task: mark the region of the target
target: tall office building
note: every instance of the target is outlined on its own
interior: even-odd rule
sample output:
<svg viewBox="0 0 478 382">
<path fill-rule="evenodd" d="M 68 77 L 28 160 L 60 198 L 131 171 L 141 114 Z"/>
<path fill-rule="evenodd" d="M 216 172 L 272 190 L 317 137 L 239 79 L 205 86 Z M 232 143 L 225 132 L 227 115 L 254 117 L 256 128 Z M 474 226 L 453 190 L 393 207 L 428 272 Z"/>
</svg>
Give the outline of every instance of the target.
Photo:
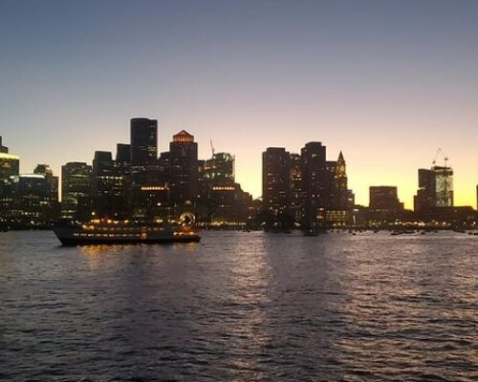
<svg viewBox="0 0 478 382">
<path fill-rule="evenodd" d="M 403 209 L 403 204 L 399 202 L 398 196 L 397 187 L 391 186 L 370 186 L 370 195 L 369 206 L 371 210 L 396 211 Z"/>
<path fill-rule="evenodd" d="M 92 194 L 94 201 L 94 206 L 95 212 L 98 217 L 102 217 L 115 218 L 123 215 L 125 210 L 124 191 L 124 178 L 120 167 L 117 162 L 113 160 L 111 152 L 97 151 L 94 156 L 92 170 Z"/>
<path fill-rule="evenodd" d="M 289 211 L 295 222 L 301 222 L 303 215 L 303 207 L 304 193 L 303 189 L 302 168 L 302 164 L 301 155 L 294 153 L 290 153 L 289 157 L 290 159 L 290 186 L 289 207 Z"/>
<path fill-rule="evenodd" d="M 434 175 L 435 183 L 436 207 L 453 207 L 454 203 L 453 178 L 453 170 L 449 167 L 434 166 L 432 169 Z"/>
<path fill-rule="evenodd" d="M 340 152 L 339 157 L 336 163 L 334 178 L 334 198 L 333 203 L 334 209 L 342 211 L 352 209 L 354 200 L 350 200 L 351 190 L 348 190 L 348 180 L 346 170 L 346 163 L 342 152 Z"/>
<path fill-rule="evenodd" d="M 38 164 L 34 171 L 34 175 L 43 175 L 47 182 L 50 194 L 49 201 L 51 212 L 51 219 L 57 219 L 60 215 L 59 192 L 59 180 L 58 176 L 54 176 L 53 172 L 49 165 L 45 164 Z"/>
<path fill-rule="evenodd" d="M 52 215 L 51 196 L 51 190 L 45 175 L 33 174 L 31 175 L 19 175 L 11 176 L 8 183 L 5 187 L 4 193 L 0 199 L 0 209 L 3 220 L 8 222 L 11 227 L 17 227 L 21 228 L 30 227 L 43 227 L 52 223 L 56 218 Z"/>
<path fill-rule="evenodd" d="M 309 227 L 322 226 L 325 222 L 325 215 L 328 191 L 327 183 L 326 148 L 319 142 L 309 142 L 301 149 L 302 167 L 302 174 L 304 194 L 304 219 L 303 224 L 306 228 Z"/>
<path fill-rule="evenodd" d="M 157 158 L 157 149 L 158 143 L 157 139 L 158 135 L 158 125 L 157 120 L 144 118 L 135 118 L 131 120 L 131 160 L 132 166 L 142 166 L 154 163 Z"/>
<path fill-rule="evenodd" d="M 197 196 L 198 168 L 198 145 L 194 140 L 194 136 L 190 134 L 187 131 L 183 130 L 173 136 L 173 140 L 170 144 L 169 159 L 170 196 L 173 203 L 177 205 L 192 205 L 195 201 Z"/>
<path fill-rule="evenodd" d="M 211 159 L 205 160 L 203 167 L 203 175 L 206 181 L 211 182 L 224 184 L 227 183 L 234 183 L 234 167 L 235 157 L 228 153 L 214 153 Z"/>
<path fill-rule="evenodd" d="M 2 139 L 0 136 L 0 183 L 8 180 L 12 176 L 19 175 L 19 167 L 20 159 L 18 156 L 9 154 L 8 148 L 2 145 Z"/>
<path fill-rule="evenodd" d="M 131 145 L 129 144 L 124 144 L 118 143 L 117 146 L 116 157 L 116 161 L 120 163 L 130 164 L 131 162 L 131 153 L 132 155 L 131 149 Z"/>
<path fill-rule="evenodd" d="M 454 203 L 453 178 L 453 171 L 451 167 L 443 166 L 433 166 L 430 170 L 426 169 L 419 169 L 418 174 L 419 188 L 415 197 L 414 202 L 415 211 L 420 211 L 429 210 L 438 207 L 453 207 Z"/>
<path fill-rule="evenodd" d="M 62 189 L 61 216 L 67 218 L 78 218 L 78 206 L 88 202 L 92 195 L 91 181 L 92 171 L 92 167 L 82 162 L 69 162 L 62 166 Z"/>
<path fill-rule="evenodd" d="M 2 136 L 0 136 L 0 153 L 8 153 L 8 147 L 3 146 L 2 141 Z"/>
<path fill-rule="evenodd" d="M 264 210 L 269 212 L 276 216 L 289 212 L 290 180 L 290 154 L 285 148 L 275 147 L 269 147 L 263 152 L 262 159 L 263 191 L 262 193 Z"/>
</svg>

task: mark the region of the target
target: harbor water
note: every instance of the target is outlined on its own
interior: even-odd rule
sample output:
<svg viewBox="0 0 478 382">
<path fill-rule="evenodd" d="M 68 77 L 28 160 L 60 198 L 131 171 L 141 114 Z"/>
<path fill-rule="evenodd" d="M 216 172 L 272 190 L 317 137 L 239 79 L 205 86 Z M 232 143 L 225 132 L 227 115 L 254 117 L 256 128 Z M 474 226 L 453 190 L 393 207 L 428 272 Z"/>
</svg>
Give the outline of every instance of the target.
<svg viewBox="0 0 478 382">
<path fill-rule="evenodd" d="M 278 234 L 259 232 L 202 232 L 202 242 L 189 244 L 61 247 L 51 231 L 0 233 L 0 380 L 11 381 L 456 381 L 478 381 L 478 236 L 449 232 L 391 236 L 389 232 L 335 233 L 304 238 L 300 233 Z"/>
</svg>

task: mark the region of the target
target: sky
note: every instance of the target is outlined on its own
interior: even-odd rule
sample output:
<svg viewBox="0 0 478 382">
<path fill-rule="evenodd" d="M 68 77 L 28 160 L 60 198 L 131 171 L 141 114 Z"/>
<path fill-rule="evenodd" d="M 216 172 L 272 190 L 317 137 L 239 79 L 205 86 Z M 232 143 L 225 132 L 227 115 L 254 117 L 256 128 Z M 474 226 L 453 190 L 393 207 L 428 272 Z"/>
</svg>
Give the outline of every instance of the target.
<svg viewBox="0 0 478 382">
<path fill-rule="evenodd" d="M 62 164 L 71 161 L 91 161 L 96 150 L 114 150 L 118 142 L 129 143 L 129 120 L 134 117 L 158 118 L 160 151 L 166 151 L 173 134 L 185 128 L 196 137 L 201 158 L 211 157 L 210 139 L 216 151 L 230 152 L 236 156 L 236 180 L 256 197 L 261 195 L 261 154 L 267 147 L 278 146 L 297 153 L 308 141 L 319 141 L 326 145 L 328 160 L 335 160 L 342 149 L 346 161 L 350 187 L 355 191 L 357 203 L 368 205 L 368 186 L 397 185 L 400 199 L 411 209 L 417 186 L 417 168 L 430 168 L 440 147 L 454 170 L 455 205 L 476 205 L 478 170 L 478 0 L 426 0 L 240 1 L 158 1 L 100 1 L 0 0 L 0 134 L 12 153 L 21 156 L 21 172 L 30 174 L 37 163 L 48 163 L 59 176 Z M 439 156 L 436 164 L 443 164 L 443 157 Z"/>
</svg>

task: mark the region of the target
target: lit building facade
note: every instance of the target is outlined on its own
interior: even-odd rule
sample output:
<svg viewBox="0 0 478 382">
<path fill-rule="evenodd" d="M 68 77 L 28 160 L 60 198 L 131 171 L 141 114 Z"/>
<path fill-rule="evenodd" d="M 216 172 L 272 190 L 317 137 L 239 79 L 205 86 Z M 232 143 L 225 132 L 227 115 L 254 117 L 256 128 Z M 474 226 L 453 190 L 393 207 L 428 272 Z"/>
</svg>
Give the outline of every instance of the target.
<svg viewBox="0 0 478 382">
<path fill-rule="evenodd" d="M 0 200 L 0 209 L 3 220 L 7 222 L 10 227 L 15 228 L 40 228 L 48 226 L 52 224 L 54 220 L 52 214 L 51 195 L 50 186 L 45 176 L 33 174 L 31 175 L 23 175 L 11 176 Z"/>
<path fill-rule="evenodd" d="M 268 147 L 262 157 L 263 171 L 263 209 L 274 216 L 278 216 L 289 213 L 290 181 L 290 154 L 285 148 L 275 147 Z"/>
<path fill-rule="evenodd" d="M 52 170 L 48 164 L 38 164 L 33 173 L 36 175 L 43 175 L 45 178 L 48 184 L 50 196 L 49 199 L 51 210 L 51 214 L 50 219 L 54 220 L 58 219 L 60 215 L 59 190 L 59 178 L 53 174 Z"/>
<path fill-rule="evenodd" d="M 75 219 L 86 220 L 88 219 L 86 212 L 80 218 L 79 213 L 81 212 L 79 206 L 84 205 L 89 205 L 92 195 L 92 166 L 89 165 L 83 162 L 69 162 L 62 166 L 62 192 L 61 213 L 62 217 Z"/>
<path fill-rule="evenodd" d="M 290 186 L 289 207 L 289 211 L 293 218 L 295 222 L 301 222 L 303 219 L 303 213 L 304 193 L 303 189 L 302 168 L 302 163 L 301 156 L 295 153 L 291 153 L 289 157 L 290 159 Z"/>
<path fill-rule="evenodd" d="M 414 207 L 417 212 L 443 207 L 454 207 L 453 172 L 452 167 L 439 166 L 433 166 L 430 170 L 426 169 L 418 169 L 418 178 L 419 188 L 414 200 Z"/>
<path fill-rule="evenodd" d="M 207 182 L 222 184 L 230 184 L 234 183 L 234 156 L 228 153 L 214 153 L 211 159 L 204 161 L 203 169 L 203 173 L 202 175 Z"/>
<path fill-rule="evenodd" d="M 102 218 L 112 218 L 123 217 L 126 210 L 125 199 L 125 180 L 118 162 L 114 161 L 111 152 L 100 151 L 96 151 L 93 161 L 92 170 L 92 192 L 94 211 L 96 216 Z"/>
<path fill-rule="evenodd" d="M 2 181 L 6 181 L 12 176 L 19 175 L 19 171 L 20 159 L 18 156 L 9 154 L 9 150 L 7 146 L 3 146 L 2 142 L 2 138 L 0 135 L 0 184 Z"/>
<path fill-rule="evenodd" d="M 320 142 L 309 142 L 301 149 L 302 167 L 302 174 L 304 194 L 304 206 L 303 227 L 308 228 L 319 227 L 325 224 L 327 200 L 329 193 L 326 158 L 326 147 Z"/>
<path fill-rule="evenodd" d="M 179 208 L 183 206 L 193 206 L 197 196 L 198 168 L 198 145 L 194 140 L 194 136 L 190 134 L 187 131 L 183 130 L 173 136 L 173 140 L 170 144 L 169 159 L 170 198 L 172 203 Z"/>
</svg>

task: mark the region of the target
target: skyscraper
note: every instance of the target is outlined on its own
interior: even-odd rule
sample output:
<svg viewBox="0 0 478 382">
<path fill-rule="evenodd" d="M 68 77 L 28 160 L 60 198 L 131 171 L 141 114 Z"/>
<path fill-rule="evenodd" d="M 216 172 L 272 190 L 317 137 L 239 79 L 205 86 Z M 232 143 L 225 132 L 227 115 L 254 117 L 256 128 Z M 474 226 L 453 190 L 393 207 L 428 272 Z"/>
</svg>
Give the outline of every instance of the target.
<svg viewBox="0 0 478 382">
<path fill-rule="evenodd" d="M 285 148 L 277 147 L 268 147 L 262 156 L 263 167 L 262 171 L 263 177 L 263 206 L 264 210 L 271 213 L 276 216 L 289 212 L 290 182 L 290 154 Z"/>
<path fill-rule="evenodd" d="M 295 222 L 301 222 L 303 215 L 303 204 L 304 194 L 303 190 L 302 167 L 302 163 L 301 156 L 296 153 L 290 153 L 289 157 L 290 159 L 290 188 L 289 207 L 290 213 L 294 219 Z"/>
<path fill-rule="evenodd" d="M 2 136 L 0 136 L 0 153 L 8 153 L 8 147 L 3 146 L 2 141 Z"/>
<path fill-rule="evenodd" d="M 398 197 L 397 187 L 391 186 L 370 186 L 370 197 L 369 206 L 371 210 L 397 211 L 403 208 L 403 204 L 400 203 Z"/>
<path fill-rule="evenodd" d="M 169 160 L 170 180 L 170 193 L 171 201 L 177 205 L 192 205 L 195 201 L 197 196 L 198 166 L 198 145 L 194 140 L 194 136 L 190 134 L 187 131 L 183 130 L 173 136 L 173 140 L 170 144 Z"/>
<path fill-rule="evenodd" d="M 433 166 L 430 170 L 426 169 L 418 169 L 418 178 L 419 188 L 414 199 L 414 205 L 415 211 L 420 211 L 429 210 L 438 207 L 452 207 L 454 204 L 453 179 L 453 171 L 451 167 L 445 166 Z"/>
<path fill-rule="evenodd" d="M 17 156 L 9 154 L 8 148 L 2 145 L 2 139 L 0 136 L 0 182 L 8 180 L 12 176 L 19 175 L 19 166 L 20 158 Z"/>
<path fill-rule="evenodd" d="M 203 167 L 203 175 L 206 181 L 210 182 L 226 184 L 224 183 L 234 183 L 234 163 L 235 161 L 234 156 L 228 153 L 214 153 L 211 159 L 206 160 Z"/>
<path fill-rule="evenodd" d="M 302 174 L 304 193 L 304 219 L 303 223 L 306 228 L 323 225 L 325 219 L 325 215 L 327 196 L 326 151 L 326 147 L 320 142 L 309 142 L 301 149 L 302 167 Z"/>
<path fill-rule="evenodd" d="M 57 219 L 60 213 L 59 196 L 59 180 L 58 176 L 54 176 L 52 170 L 49 165 L 45 164 L 38 164 L 34 171 L 34 175 L 43 175 L 47 182 L 50 194 L 49 201 L 51 213 L 50 214 L 51 219 Z"/>
<path fill-rule="evenodd" d="M 91 183 L 92 167 L 82 162 L 69 162 L 62 166 L 62 201 L 61 205 L 62 213 L 61 211 L 62 217 L 69 218 L 77 218 L 78 206 L 85 200 L 91 198 Z"/>
<path fill-rule="evenodd" d="M 132 166 L 142 166 L 154 163 L 157 158 L 157 129 L 158 127 L 157 120 L 144 118 L 133 118 L 131 121 L 131 160 Z"/>
<path fill-rule="evenodd" d="M 100 217 L 117 217 L 125 212 L 124 193 L 124 178 L 122 175 L 121 170 L 117 162 L 113 161 L 111 152 L 96 151 L 93 161 L 92 172 L 92 195 L 94 199 L 94 205 L 95 213 Z"/>
</svg>

